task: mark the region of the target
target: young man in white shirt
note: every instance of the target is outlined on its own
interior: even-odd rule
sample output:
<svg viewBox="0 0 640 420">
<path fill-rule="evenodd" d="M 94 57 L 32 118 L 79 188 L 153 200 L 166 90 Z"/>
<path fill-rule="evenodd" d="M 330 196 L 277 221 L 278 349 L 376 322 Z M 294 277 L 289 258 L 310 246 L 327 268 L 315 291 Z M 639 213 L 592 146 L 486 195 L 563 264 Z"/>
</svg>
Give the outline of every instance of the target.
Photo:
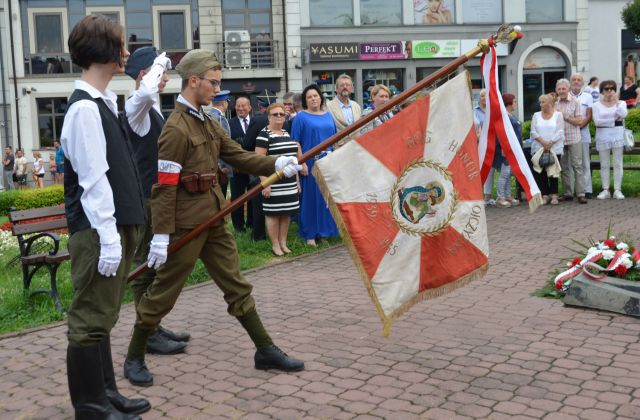
<svg viewBox="0 0 640 420">
<path fill-rule="evenodd" d="M 71 280 L 75 290 L 74 297 L 68 312 L 68 329 L 67 370 L 71 401 L 74 407 L 76 419 L 108 418 L 113 419 L 138 419 L 137 415 L 150 409 L 149 401 L 142 399 L 130 400 L 122 396 L 117 390 L 111 355 L 110 332 L 117 321 L 130 265 L 144 225 L 144 210 L 141 184 L 123 122 L 117 111 L 117 95 L 106 88 L 114 75 L 122 73 L 129 53 L 124 44 L 124 32 L 121 26 L 101 15 L 91 15 L 82 19 L 72 30 L 68 43 L 72 61 L 83 69 L 80 80 L 76 80 L 62 128 L 61 140 L 65 153 L 65 208 L 70 235 L 68 247 L 71 258 Z"/>
</svg>

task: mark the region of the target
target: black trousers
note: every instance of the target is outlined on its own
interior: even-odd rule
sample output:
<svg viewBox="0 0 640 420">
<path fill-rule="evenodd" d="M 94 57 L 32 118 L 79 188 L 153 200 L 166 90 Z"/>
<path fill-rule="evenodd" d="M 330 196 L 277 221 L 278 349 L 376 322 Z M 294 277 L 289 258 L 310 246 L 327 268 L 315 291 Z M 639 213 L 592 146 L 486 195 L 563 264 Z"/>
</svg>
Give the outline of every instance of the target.
<svg viewBox="0 0 640 420">
<path fill-rule="evenodd" d="M 262 194 L 259 194 L 253 198 L 250 203 L 253 216 L 252 239 L 255 241 L 266 240 L 265 229 L 265 218 L 263 210 L 263 201 Z"/>
<path fill-rule="evenodd" d="M 230 179 L 231 191 L 231 199 L 232 201 L 246 192 L 249 188 L 249 175 L 240 173 L 234 173 L 232 178 Z M 247 218 L 245 223 L 244 206 L 232 212 L 231 218 L 235 230 L 240 231 L 244 231 L 248 227 L 252 227 L 253 212 L 250 204 L 247 213 Z"/>
</svg>

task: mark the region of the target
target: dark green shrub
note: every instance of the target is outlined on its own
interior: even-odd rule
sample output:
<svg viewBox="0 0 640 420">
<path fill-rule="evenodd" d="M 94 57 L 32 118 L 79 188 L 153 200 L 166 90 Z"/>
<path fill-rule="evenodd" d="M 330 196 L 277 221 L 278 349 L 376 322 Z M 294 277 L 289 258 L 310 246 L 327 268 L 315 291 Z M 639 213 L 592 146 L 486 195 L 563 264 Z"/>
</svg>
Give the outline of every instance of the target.
<svg viewBox="0 0 640 420">
<path fill-rule="evenodd" d="M 55 186 L 47 187 L 43 189 L 35 189 L 15 190 L 5 191 L 0 193 L 0 215 L 7 216 L 9 208 L 14 207 L 19 210 L 52 206 L 64 203 L 64 188 L 60 184 Z"/>
<path fill-rule="evenodd" d="M 630 109 L 625 119 L 625 126 L 629 129 L 636 133 L 640 132 L 640 109 Z"/>
<path fill-rule="evenodd" d="M 531 123 L 530 119 L 529 121 L 525 121 L 522 126 L 522 140 L 524 141 L 528 139 L 530 135 Z"/>
</svg>

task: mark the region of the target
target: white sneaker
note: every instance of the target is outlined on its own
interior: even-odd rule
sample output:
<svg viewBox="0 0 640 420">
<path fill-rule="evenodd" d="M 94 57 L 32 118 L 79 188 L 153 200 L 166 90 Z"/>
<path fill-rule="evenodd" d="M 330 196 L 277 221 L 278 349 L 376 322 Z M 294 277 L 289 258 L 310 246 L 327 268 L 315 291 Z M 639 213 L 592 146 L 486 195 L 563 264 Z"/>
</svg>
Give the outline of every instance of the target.
<svg viewBox="0 0 640 420">
<path fill-rule="evenodd" d="M 615 199 L 622 200 L 626 198 L 620 190 L 616 190 L 615 192 L 614 190 L 613 197 Z"/>
<path fill-rule="evenodd" d="M 597 199 L 603 200 L 605 199 L 609 199 L 611 196 L 609 191 L 607 190 L 603 190 L 599 195 L 598 193 Z"/>
<path fill-rule="evenodd" d="M 496 206 L 496 200 L 492 199 L 484 200 L 485 206 Z"/>
</svg>

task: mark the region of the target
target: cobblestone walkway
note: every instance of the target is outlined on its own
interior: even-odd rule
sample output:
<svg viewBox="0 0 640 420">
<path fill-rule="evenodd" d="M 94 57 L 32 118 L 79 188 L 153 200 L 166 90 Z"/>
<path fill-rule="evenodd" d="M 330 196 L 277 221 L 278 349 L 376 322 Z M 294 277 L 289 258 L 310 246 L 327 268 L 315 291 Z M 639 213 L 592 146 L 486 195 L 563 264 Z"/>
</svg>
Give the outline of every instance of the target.
<svg viewBox="0 0 640 420">
<path fill-rule="evenodd" d="M 290 354 L 306 360 L 306 371 L 292 375 L 253 370 L 253 347 L 236 320 L 228 315 L 220 292 L 212 283 L 186 290 L 164 323 L 168 328 L 189 330 L 192 335 L 187 354 L 172 356 L 148 356 L 147 362 L 155 377 L 154 387 L 135 388 L 122 378 L 121 368 L 134 318 L 133 306 L 125 305 L 112 339 L 118 385 L 125 395 L 141 394 L 150 400 L 154 408 L 143 418 L 341 419 L 364 418 L 411 419 L 487 418 L 498 419 L 640 419 L 640 322 L 635 318 L 568 307 L 558 301 L 533 297 L 529 294 L 541 286 L 562 257 L 572 256 L 562 245 L 570 245 L 570 239 L 602 238 L 611 219 L 615 232 L 629 232 L 634 240 L 640 239 L 640 199 L 620 201 L 590 201 L 588 205 L 567 202 L 555 207 L 544 207 L 531 216 L 525 207 L 487 210 L 492 265 L 486 277 L 441 298 L 419 304 L 394 324 L 390 338 L 381 337 L 381 324 L 345 248 L 341 247 L 248 273 L 262 318 L 277 344 Z M 22 335 L 0 337 L 0 419 L 72 417 L 65 371 L 65 325 L 58 325 Z"/>
</svg>

